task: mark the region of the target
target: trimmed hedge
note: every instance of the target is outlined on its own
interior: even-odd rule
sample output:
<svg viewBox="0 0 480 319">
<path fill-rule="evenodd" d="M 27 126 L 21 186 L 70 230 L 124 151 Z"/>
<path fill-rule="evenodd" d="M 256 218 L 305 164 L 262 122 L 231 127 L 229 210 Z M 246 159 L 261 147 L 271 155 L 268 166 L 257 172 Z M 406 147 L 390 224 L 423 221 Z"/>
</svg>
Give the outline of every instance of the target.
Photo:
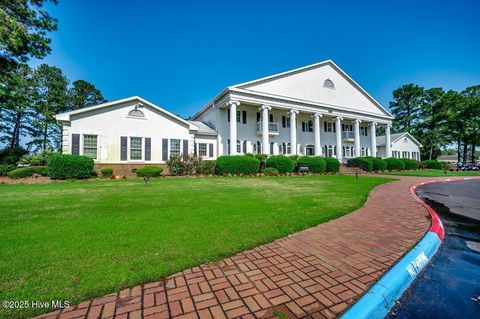
<svg viewBox="0 0 480 319">
<path fill-rule="evenodd" d="M 103 168 L 101 171 L 102 176 L 105 177 L 111 177 L 113 174 L 113 169 L 111 168 Z"/>
<path fill-rule="evenodd" d="M 48 175 L 53 179 L 83 179 L 90 178 L 97 175 L 94 169 L 94 160 L 86 156 L 77 155 L 61 154 L 52 154 L 48 159 L 47 167 L 48 169 Z"/>
<path fill-rule="evenodd" d="M 48 176 L 47 167 L 43 166 L 29 166 L 25 167 L 19 168 L 9 172 L 8 175 L 10 178 L 17 179 L 21 178 L 30 177 L 34 174 L 37 174 L 43 176 Z"/>
<path fill-rule="evenodd" d="M 15 170 L 16 168 L 16 166 L 11 164 L 0 164 L 0 176 L 7 176 L 9 172 Z"/>
<path fill-rule="evenodd" d="M 395 158 L 388 158 L 384 160 L 387 164 L 387 169 L 390 170 L 404 170 L 405 168 L 405 164 L 402 160 Z"/>
<path fill-rule="evenodd" d="M 197 174 L 204 175 L 211 175 L 215 174 L 216 161 L 214 160 L 203 160 L 199 161 L 195 169 L 195 173 Z"/>
<path fill-rule="evenodd" d="M 279 176 L 280 173 L 279 172 L 276 168 L 272 167 L 267 167 L 264 171 L 264 175 L 267 176 Z"/>
<path fill-rule="evenodd" d="M 357 167 L 368 172 L 371 172 L 373 169 L 373 163 L 371 159 L 369 159 L 362 157 L 358 157 L 356 158 L 352 158 L 348 159 L 347 164 L 348 167 Z"/>
<path fill-rule="evenodd" d="M 409 159 L 401 159 L 405 164 L 405 169 L 408 170 L 417 170 L 419 167 L 419 162 L 415 160 Z"/>
<path fill-rule="evenodd" d="M 161 173 L 163 170 L 163 168 L 158 166 L 144 166 L 143 168 L 137 169 L 136 174 L 139 177 L 159 177 Z"/>
<path fill-rule="evenodd" d="M 374 171 L 379 171 L 381 172 L 386 170 L 387 168 L 387 164 L 383 159 L 379 158 L 376 157 L 371 159 Z"/>
<path fill-rule="evenodd" d="M 222 175 L 227 174 L 241 174 L 245 175 L 258 174 L 260 167 L 260 160 L 249 156 L 222 156 L 217 158 L 216 165 L 216 174 Z"/>
<path fill-rule="evenodd" d="M 269 168 L 274 168 L 279 171 L 278 172 L 282 174 L 289 173 L 293 172 L 295 163 L 293 160 L 285 156 L 279 155 L 276 156 L 273 156 L 269 157 L 266 161 L 266 167 Z"/>
<path fill-rule="evenodd" d="M 443 163 L 436 160 L 427 160 L 423 161 L 425 168 L 430 169 L 443 169 L 444 167 Z"/>
<path fill-rule="evenodd" d="M 327 164 L 324 158 L 316 156 L 315 157 L 307 156 L 302 156 L 297 159 L 297 166 L 307 166 L 309 167 L 309 171 L 313 173 L 322 173 L 326 172 Z"/>
<path fill-rule="evenodd" d="M 336 158 L 331 157 L 325 157 L 324 159 L 326 163 L 326 172 L 329 173 L 339 173 L 340 163 Z"/>
</svg>

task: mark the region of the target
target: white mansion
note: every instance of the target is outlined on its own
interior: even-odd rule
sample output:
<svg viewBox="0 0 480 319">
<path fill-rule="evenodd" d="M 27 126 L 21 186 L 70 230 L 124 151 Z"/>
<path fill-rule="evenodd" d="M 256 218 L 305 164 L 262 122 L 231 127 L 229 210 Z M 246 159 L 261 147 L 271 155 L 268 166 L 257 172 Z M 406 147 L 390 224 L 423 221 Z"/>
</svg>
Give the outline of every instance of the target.
<svg viewBox="0 0 480 319">
<path fill-rule="evenodd" d="M 113 165 L 163 164 L 170 156 L 189 153 L 212 159 L 222 155 L 252 153 L 333 156 L 342 161 L 351 157 L 373 155 L 392 157 L 392 144 L 390 130 L 393 116 L 332 61 L 323 62 L 252 81 L 228 87 L 193 116 L 192 122 L 185 120 L 139 97 L 133 97 L 60 114 L 55 117 L 63 126 L 63 153 L 88 155 L 95 159 L 96 163 Z M 420 143 L 416 142 L 414 147 L 409 143 L 408 150 L 393 149 L 394 155 L 400 154 L 404 157 L 419 159 Z M 380 141 L 375 134 L 378 126 L 385 126 L 385 136 Z M 415 140 L 409 134 L 407 138 Z M 381 146 L 381 152 L 376 148 Z"/>
</svg>

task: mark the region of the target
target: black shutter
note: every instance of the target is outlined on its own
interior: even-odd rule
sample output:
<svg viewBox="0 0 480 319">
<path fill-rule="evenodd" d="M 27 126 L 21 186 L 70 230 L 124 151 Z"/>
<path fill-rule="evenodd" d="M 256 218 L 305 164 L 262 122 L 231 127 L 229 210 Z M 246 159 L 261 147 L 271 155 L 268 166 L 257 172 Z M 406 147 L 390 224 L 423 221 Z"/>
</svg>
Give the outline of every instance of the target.
<svg viewBox="0 0 480 319">
<path fill-rule="evenodd" d="M 167 161 L 168 159 L 168 139 L 162 139 L 162 161 Z"/>
<path fill-rule="evenodd" d="M 305 122 L 302 122 L 302 131 L 305 132 Z"/>
<path fill-rule="evenodd" d="M 230 153 L 230 139 L 228 139 L 227 142 L 227 151 L 229 155 Z"/>
<path fill-rule="evenodd" d="M 122 161 L 126 161 L 127 159 L 127 137 L 125 136 L 121 136 L 121 151 L 120 160 Z"/>
<path fill-rule="evenodd" d="M 247 142 L 245 139 L 243 142 L 243 152 L 244 154 L 247 153 Z"/>
<path fill-rule="evenodd" d="M 247 113 L 244 109 L 242 112 L 242 121 L 245 125 L 247 122 Z"/>
<path fill-rule="evenodd" d="M 151 138 L 145 138 L 145 161 L 150 161 L 151 159 Z"/>
<path fill-rule="evenodd" d="M 257 112 L 257 116 L 256 121 L 259 122 L 260 120 L 260 114 L 261 113 Z"/>
<path fill-rule="evenodd" d="M 282 116 L 282 127 L 285 128 L 286 126 L 286 116 Z"/>
<path fill-rule="evenodd" d="M 183 140 L 183 155 L 187 155 L 189 153 L 188 150 L 188 140 Z"/>
<path fill-rule="evenodd" d="M 336 123 L 332 123 L 333 131 L 334 132 L 336 132 Z"/>
<path fill-rule="evenodd" d="M 72 134 L 72 147 L 71 151 L 72 155 L 79 155 L 80 149 L 79 151 L 80 145 L 80 134 Z"/>
<path fill-rule="evenodd" d="M 199 143 L 194 143 L 194 155 L 198 155 L 197 152 L 197 144 Z"/>
<path fill-rule="evenodd" d="M 366 127 L 364 127 L 364 135 L 367 136 L 368 136 L 368 128 Z"/>
<path fill-rule="evenodd" d="M 327 132 L 327 122 L 324 122 L 324 132 Z"/>
<path fill-rule="evenodd" d="M 227 113 L 227 122 L 230 122 L 230 111 L 228 108 Z"/>
<path fill-rule="evenodd" d="M 213 157 L 213 143 L 210 143 L 209 146 L 209 157 Z"/>
</svg>

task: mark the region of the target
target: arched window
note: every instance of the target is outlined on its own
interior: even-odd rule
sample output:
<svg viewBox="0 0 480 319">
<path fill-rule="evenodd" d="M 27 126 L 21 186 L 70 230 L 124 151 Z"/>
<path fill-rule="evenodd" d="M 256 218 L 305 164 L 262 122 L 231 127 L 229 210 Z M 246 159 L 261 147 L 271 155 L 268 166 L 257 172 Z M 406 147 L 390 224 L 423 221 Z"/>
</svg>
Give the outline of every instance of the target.
<svg viewBox="0 0 480 319">
<path fill-rule="evenodd" d="M 286 154 L 292 154 L 291 147 L 291 143 L 287 143 L 286 152 Z"/>
<path fill-rule="evenodd" d="M 261 154 L 262 152 L 262 146 L 260 141 L 258 141 L 256 142 L 257 146 L 257 154 Z"/>
<path fill-rule="evenodd" d="M 131 110 L 128 114 L 129 117 L 143 118 L 145 117 L 143 112 L 137 109 L 133 109 L 135 110 Z"/>
<path fill-rule="evenodd" d="M 327 88 L 334 89 L 335 87 L 333 81 L 329 79 L 326 79 L 324 82 L 324 87 Z"/>
<path fill-rule="evenodd" d="M 330 144 L 328 147 L 328 157 L 333 157 L 334 153 L 334 150 Z"/>
<path fill-rule="evenodd" d="M 315 146 L 313 145 L 307 145 L 306 148 L 306 154 L 304 155 L 310 156 L 314 156 L 315 154 Z"/>
<path fill-rule="evenodd" d="M 309 120 L 308 123 L 307 131 L 309 132 L 313 132 L 313 121 L 311 120 Z"/>
</svg>

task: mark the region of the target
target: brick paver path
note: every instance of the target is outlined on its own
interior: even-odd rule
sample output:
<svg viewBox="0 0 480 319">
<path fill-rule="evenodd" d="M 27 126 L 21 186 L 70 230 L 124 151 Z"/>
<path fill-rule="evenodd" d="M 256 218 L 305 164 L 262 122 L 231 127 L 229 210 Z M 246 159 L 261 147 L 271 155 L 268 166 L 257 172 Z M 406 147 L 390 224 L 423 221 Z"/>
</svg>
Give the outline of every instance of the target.
<svg viewBox="0 0 480 319">
<path fill-rule="evenodd" d="M 309 317 L 314 318 L 331 318 L 339 315 L 366 291 L 369 287 L 422 237 L 430 226 L 429 216 L 425 209 L 410 196 L 409 186 L 423 179 L 411 177 L 400 177 L 400 181 L 380 185 L 372 191 L 364 207 L 345 216 L 261 246 L 215 263 L 206 264 L 175 274 L 157 282 L 149 283 L 82 303 L 74 307 L 44 315 L 41 318 L 114 318 L 123 319 L 146 318 L 271 318 L 280 312 L 291 318 Z"/>
</svg>

